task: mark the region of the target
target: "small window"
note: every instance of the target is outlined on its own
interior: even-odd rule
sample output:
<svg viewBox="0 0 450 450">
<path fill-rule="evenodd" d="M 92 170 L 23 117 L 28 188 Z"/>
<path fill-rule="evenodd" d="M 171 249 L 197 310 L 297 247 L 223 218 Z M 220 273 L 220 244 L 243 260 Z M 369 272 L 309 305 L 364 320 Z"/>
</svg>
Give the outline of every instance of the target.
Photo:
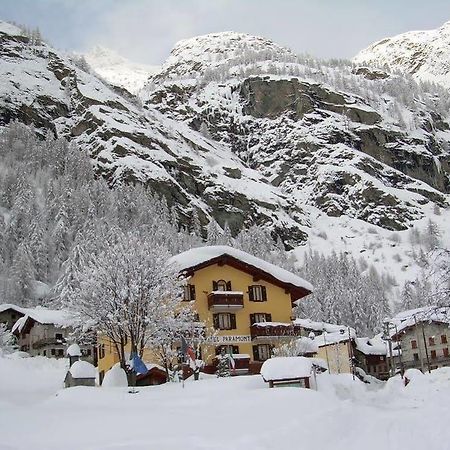
<svg viewBox="0 0 450 450">
<path fill-rule="evenodd" d="M 253 356 L 255 361 L 264 361 L 270 358 L 271 350 L 271 349 L 270 345 L 266 344 L 260 344 L 262 345 L 257 345 L 253 346 Z"/>
<path fill-rule="evenodd" d="M 224 349 L 225 353 L 230 354 L 239 354 L 239 346 L 233 345 L 220 345 L 215 348 L 215 354 L 218 355 L 221 353 L 222 349 Z"/>
<path fill-rule="evenodd" d="M 63 335 L 60 333 L 56 333 L 55 335 L 55 339 L 58 340 L 63 340 Z"/>
<path fill-rule="evenodd" d="M 435 340 L 434 336 L 430 336 L 429 339 L 429 344 L 430 346 L 434 346 L 435 344 Z"/>
<path fill-rule="evenodd" d="M 265 313 L 253 313 L 255 314 L 250 314 L 250 319 L 251 325 L 258 323 L 270 322 L 272 321 L 272 317 L 271 314 Z"/>
<path fill-rule="evenodd" d="M 448 348 L 444 348 L 443 351 L 443 356 L 445 357 L 449 357 L 449 350 Z"/>
<path fill-rule="evenodd" d="M 414 360 L 417 361 L 419 360 L 419 356 L 418 353 L 414 353 L 413 356 Z"/>
<path fill-rule="evenodd" d="M 87 349 L 86 352 L 86 354 L 89 358 L 91 355 L 91 349 Z"/>
<path fill-rule="evenodd" d="M 436 350 L 431 350 L 431 357 L 432 359 L 436 359 Z"/>
<path fill-rule="evenodd" d="M 46 356 L 47 352 L 46 354 L 46 350 L 43 351 L 43 356 Z"/>
<path fill-rule="evenodd" d="M 267 301 L 267 297 L 266 288 L 265 286 L 257 285 L 253 285 L 248 287 L 249 299 L 251 301 Z"/>
<path fill-rule="evenodd" d="M 195 300 L 195 285 L 187 284 L 189 285 L 184 286 L 184 301 L 191 301 Z"/>
<path fill-rule="evenodd" d="M 225 313 L 219 313 L 213 315 L 214 328 L 216 329 L 225 330 L 236 329 L 236 318 L 235 314 Z"/>
<path fill-rule="evenodd" d="M 65 356 L 64 355 L 64 350 L 62 349 L 58 349 L 57 354 L 59 357 Z"/>
<path fill-rule="evenodd" d="M 448 343 L 447 340 L 447 335 L 441 335 L 441 342 L 442 344 L 446 344 Z"/>
<path fill-rule="evenodd" d="M 56 351 L 53 347 L 51 350 L 51 355 L 54 356 L 56 355 Z"/>
<path fill-rule="evenodd" d="M 412 349 L 416 349 L 417 347 L 417 341 L 415 340 L 411 340 L 411 347 Z"/>
<path fill-rule="evenodd" d="M 230 291 L 232 290 L 231 283 L 230 281 L 220 280 L 216 281 L 213 281 L 213 291 Z"/>
</svg>

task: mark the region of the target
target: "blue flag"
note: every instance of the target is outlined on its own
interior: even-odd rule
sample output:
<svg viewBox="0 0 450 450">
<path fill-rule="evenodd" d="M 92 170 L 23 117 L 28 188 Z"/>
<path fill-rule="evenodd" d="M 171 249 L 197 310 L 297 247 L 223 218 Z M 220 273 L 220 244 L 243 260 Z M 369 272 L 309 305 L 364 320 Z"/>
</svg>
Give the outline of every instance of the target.
<svg viewBox="0 0 450 450">
<path fill-rule="evenodd" d="M 138 355 L 137 353 L 134 353 L 132 360 L 133 369 L 136 373 L 137 374 L 145 374 L 149 371 L 148 370 L 146 366 Z"/>
</svg>

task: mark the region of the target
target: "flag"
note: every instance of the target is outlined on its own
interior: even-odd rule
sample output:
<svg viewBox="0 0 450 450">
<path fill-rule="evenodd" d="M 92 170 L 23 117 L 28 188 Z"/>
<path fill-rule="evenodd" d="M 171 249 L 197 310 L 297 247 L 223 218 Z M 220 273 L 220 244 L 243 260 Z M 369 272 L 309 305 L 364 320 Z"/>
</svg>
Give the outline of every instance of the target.
<svg viewBox="0 0 450 450">
<path fill-rule="evenodd" d="M 149 371 L 148 370 L 146 366 L 142 360 L 138 355 L 137 353 L 134 353 L 132 359 L 132 365 L 133 369 L 136 373 L 137 374 L 145 374 Z"/>
<path fill-rule="evenodd" d="M 234 374 L 235 372 L 235 361 L 233 357 L 232 346 L 230 346 L 229 349 L 229 358 L 230 366 L 232 369 Z"/>
<path fill-rule="evenodd" d="M 195 361 L 196 357 L 195 358 L 195 353 L 192 347 L 192 346 L 189 345 L 183 335 L 181 338 L 181 352 L 183 356 L 188 355 L 191 360 Z"/>
</svg>

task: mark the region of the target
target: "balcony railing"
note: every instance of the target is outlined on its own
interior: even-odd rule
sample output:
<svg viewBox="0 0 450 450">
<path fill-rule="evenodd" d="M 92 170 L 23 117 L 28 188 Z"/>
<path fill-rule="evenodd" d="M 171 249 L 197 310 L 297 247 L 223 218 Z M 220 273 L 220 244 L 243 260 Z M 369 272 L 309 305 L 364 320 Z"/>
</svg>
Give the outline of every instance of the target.
<svg viewBox="0 0 450 450">
<path fill-rule="evenodd" d="M 231 291 L 214 291 L 208 294 L 208 309 L 216 308 L 237 309 L 243 307 L 243 292 Z"/>
<path fill-rule="evenodd" d="M 269 338 L 278 338 L 294 336 L 294 328 L 292 324 L 276 322 L 262 322 L 251 325 L 250 332 L 252 339 L 260 338 L 264 337 Z"/>
<path fill-rule="evenodd" d="M 37 349 L 50 345 L 63 345 L 67 342 L 66 341 L 63 337 L 63 339 L 59 339 L 52 337 L 54 338 L 47 338 L 41 339 L 33 343 L 32 346 L 33 349 Z"/>
</svg>

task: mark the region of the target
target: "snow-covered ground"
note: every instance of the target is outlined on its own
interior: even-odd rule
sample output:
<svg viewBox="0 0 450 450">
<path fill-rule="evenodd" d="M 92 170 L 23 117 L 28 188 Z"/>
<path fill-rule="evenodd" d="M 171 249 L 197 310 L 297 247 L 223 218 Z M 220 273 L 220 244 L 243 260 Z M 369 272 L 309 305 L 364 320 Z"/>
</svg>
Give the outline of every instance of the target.
<svg viewBox="0 0 450 450">
<path fill-rule="evenodd" d="M 139 393 L 131 394 L 124 388 L 80 388 L 61 389 L 65 363 L 36 358 L 19 360 L 2 358 L 0 362 L 0 449 L 118 449 L 122 450 L 157 449 L 161 450 L 172 449 L 295 449 L 380 450 L 414 449 L 441 450 L 447 448 L 450 437 L 448 405 L 450 400 L 450 369 L 438 369 L 430 375 L 418 376 L 405 388 L 397 378 L 375 388 L 354 380 L 348 375 L 333 376 L 326 373 L 318 377 L 319 392 L 292 387 L 269 389 L 259 376 L 219 379 L 208 377 L 197 382 L 187 381 L 184 388 L 178 383 L 137 389 Z"/>
</svg>

